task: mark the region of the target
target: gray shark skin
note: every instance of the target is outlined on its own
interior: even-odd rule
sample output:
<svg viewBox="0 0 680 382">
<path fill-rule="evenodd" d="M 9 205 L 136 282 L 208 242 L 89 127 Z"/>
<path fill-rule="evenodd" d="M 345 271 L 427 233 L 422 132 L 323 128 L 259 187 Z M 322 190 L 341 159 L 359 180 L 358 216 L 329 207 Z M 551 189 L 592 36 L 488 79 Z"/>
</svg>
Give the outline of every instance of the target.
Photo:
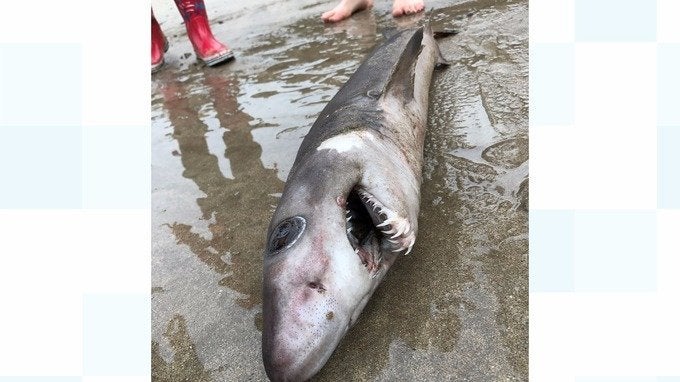
<svg viewBox="0 0 680 382">
<path fill-rule="evenodd" d="M 322 368 L 348 330 L 355 322 L 372 294 L 398 256 L 409 253 L 416 239 L 422 177 L 423 149 L 426 125 L 429 88 L 434 67 L 443 60 L 430 28 L 426 26 L 396 34 L 376 48 L 323 110 L 302 143 L 278 206 L 270 223 L 264 257 L 263 284 L 263 327 L 262 350 L 265 370 L 272 381 L 303 381 L 309 379 Z"/>
</svg>

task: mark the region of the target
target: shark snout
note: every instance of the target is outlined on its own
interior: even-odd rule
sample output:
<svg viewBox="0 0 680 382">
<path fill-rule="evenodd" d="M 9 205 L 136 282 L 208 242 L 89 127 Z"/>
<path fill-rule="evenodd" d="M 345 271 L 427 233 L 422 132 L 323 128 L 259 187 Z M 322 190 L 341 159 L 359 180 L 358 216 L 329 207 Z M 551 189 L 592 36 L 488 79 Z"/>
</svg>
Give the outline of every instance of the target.
<svg viewBox="0 0 680 382">
<path fill-rule="evenodd" d="M 374 281 L 351 246 L 344 228 L 345 218 L 342 210 L 337 210 L 338 224 L 328 224 L 328 219 L 308 218 L 307 236 L 299 240 L 291 248 L 266 254 L 264 259 L 263 282 L 263 318 L 262 349 L 263 361 L 268 377 L 273 381 L 306 381 L 319 371 L 330 357 L 340 341 L 356 318 L 357 307 L 361 307 Z M 313 222 L 323 220 L 326 225 L 312 232 Z M 341 229 L 340 234 L 333 234 L 328 227 Z"/>
<path fill-rule="evenodd" d="M 268 363 L 266 355 L 264 361 L 265 368 L 267 375 L 272 382 L 300 382 L 308 380 L 316 372 L 306 367 L 297 366 L 286 361 L 284 362 L 279 362 L 273 359 Z M 292 355 L 288 356 L 292 358 Z"/>
<path fill-rule="evenodd" d="M 263 347 L 263 359 L 266 373 L 270 380 L 274 382 L 281 382 L 288 381 L 292 382 L 297 381 L 304 381 L 309 378 L 304 374 L 304 369 L 296 365 L 294 361 L 295 354 L 294 354 L 286 349 L 273 347 L 266 351 Z"/>
<path fill-rule="evenodd" d="M 339 311 L 333 291 L 327 284 L 316 278 L 309 278 L 286 290 L 273 287 L 269 293 L 278 296 L 287 295 L 289 298 L 266 299 L 263 308 L 264 321 L 262 347 L 263 360 L 267 374 L 272 381 L 304 381 L 310 378 L 320 369 L 330 356 L 340 338 L 344 335 L 346 326 Z"/>
</svg>

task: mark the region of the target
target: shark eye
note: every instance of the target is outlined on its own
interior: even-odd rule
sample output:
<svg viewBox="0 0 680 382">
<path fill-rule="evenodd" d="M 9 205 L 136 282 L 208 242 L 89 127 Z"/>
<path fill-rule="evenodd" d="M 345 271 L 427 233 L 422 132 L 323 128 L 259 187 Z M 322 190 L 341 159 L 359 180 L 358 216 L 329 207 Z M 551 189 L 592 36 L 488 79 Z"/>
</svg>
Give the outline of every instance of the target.
<svg viewBox="0 0 680 382">
<path fill-rule="evenodd" d="M 290 247 L 294 244 L 301 235 L 305 228 L 306 222 L 304 218 L 300 216 L 293 216 L 295 217 L 288 218 L 280 222 L 276 227 L 271 234 L 268 245 L 268 251 L 271 253 L 277 252 Z"/>
</svg>

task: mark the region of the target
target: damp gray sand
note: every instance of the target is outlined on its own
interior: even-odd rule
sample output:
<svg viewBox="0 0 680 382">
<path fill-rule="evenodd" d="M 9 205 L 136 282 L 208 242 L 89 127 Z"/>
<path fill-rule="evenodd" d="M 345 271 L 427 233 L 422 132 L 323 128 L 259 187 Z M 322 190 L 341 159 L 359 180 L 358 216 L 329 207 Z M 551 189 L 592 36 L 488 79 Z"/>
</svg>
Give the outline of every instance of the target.
<svg viewBox="0 0 680 382">
<path fill-rule="evenodd" d="M 391 1 L 377 1 L 374 9 L 335 25 L 323 25 L 318 16 L 335 2 L 257 0 L 246 4 L 207 2 L 214 33 L 237 53 L 236 62 L 210 69 L 197 62 L 172 2 L 153 1 L 154 11 L 171 44 L 164 68 L 152 78 L 152 375 L 154 381 L 266 381 L 261 359 L 261 260 L 267 227 L 299 145 L 320 111 L 388 29 L 422 23 L 422 15 L 396 20 L 389 15 Z M 428 1 L 432 27 L 460 30 L 459 35 L 439 41 L 444 55 L 452 61 L 452 67 L 435 73 L 431 94 L 418 240 L 411 254 L 398 259 L 358 320 L 315 380 L 393 381 L 397 380 L 528 381 L 528 3 L 526 1 Z"/>
</svg>

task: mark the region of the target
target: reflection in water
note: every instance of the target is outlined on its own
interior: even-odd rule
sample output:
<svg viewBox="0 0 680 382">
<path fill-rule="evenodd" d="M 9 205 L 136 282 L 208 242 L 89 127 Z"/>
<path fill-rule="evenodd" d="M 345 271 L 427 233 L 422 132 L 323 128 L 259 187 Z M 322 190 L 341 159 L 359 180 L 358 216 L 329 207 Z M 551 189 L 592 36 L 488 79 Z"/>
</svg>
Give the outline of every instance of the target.
<svg viewBox="0 0 680 382">
<path fill-rule="evenodd" d="M 173 136 L 178 144 L 184 169 L 183 176 L 193 181 L 206 196 L 196 200 L 204 219 L 209 221 L 210 239 L 192 231 L 192 225 L 183 223 L 175 223 L 170 226 L 179 244 L 187 244 L 200 260 L 216 272 L 224 276 L 219 283 L 243 295 L 238 301 L 243 307 L 250 309 L 259 304 L 261 299 L 261 287 L 260 282 L 263 235 L 276 200 L 272 195 L 281 192 L 284 184 L 276 176 L 276 171 L 264 168 L 260 159 L 262 149 L 253 139 L 249 122 L 253 119 L 241 111 L 237 102 L 238 84 L 236 78 L 207 74 L 204 80 L 204 91 L 191 98 L 179 92 L 177 85 L 169 84 L 164 90 L 164 104 L 174 129 Z M 218 158 L 209 151 L 205 136 L 209 129 L 225 129 L 222 138 L 226 147 L 226 156 L 229 160 L 233 179 L 225 178 L 218 164 Z M 203 123 L 198 112 L 199 106 L 212 103 L 218 124 L 209 127 Z"/>
<path fill-rule="evenodd" d="M 358 380 L 528 380 L 528 307 L 527 231 L 528 175 L 528 62 L 527 3 L 523 1 L 482 0 L 451 3 L 433 0 L 435 10 L 427 15 L 435 28 L 454 28 L 461 33 L 440 43 L 444 54 L 454 65 L 435 75 L 431 96 L 418 241 L 411 255 L 400 258 L 315 381 Z M 180 73 L 167 71 L 154 78 L 160 93 L 154 95 L 154 113 L 167 115 L 170 133 L 163 141 L 177 144 L 155 147 L 163 158 L 176 158 L 165 170 L 178 172 L 199 189 L 194 193 L 184 192 L 180 199 L 161 199 L 162 208 L 172 208 L 172 203 L 198 207 L 200 217 L 180 208 L 160 222 L 171 234 L 170 248 L 179 248 L 170 260 L 155 249 L 153 258 L 159 266 L 153 271 L 164 274 L 154 286 L 156 305 L 162 304 L 163 312 L 152 326 L 172 328 L 153 337 L 153 380 L 262 380 L 264 375 L 257 345 L 261 286 L 261 258 L 266 228 L 300 143 L 323 106 L 358 66 L 362 58 L 394 23 L 388 13 L 362 12 L 346 22 L 326 27 L 314 17 L 292 20 L 284 25 L 262 25 L 260 34 L 246 38 L 242 57 L 226 70 L 183 69 Z M 206 314 L 189 315 L 181 309 L 183 301 L 202 301 L 188 309 L 212 305 Z M 217 277 L 211 278 L 191 268 L 191 264 L 175 260 L 185 254 Z M 235 368 L 233 358 L 213 349 L 219 345 L 244 354 Z M 153 187 L 180 189 L 176 181 L 158 176 Z M 153 129 L 164 129 L 165 119 L 156 118 Z M 162 346 L 170 340 L 172 361 Z M 402 23 L 423 22 L 416 17 Z"/>
<path fill-rule="evenodd" d="M 166 362 L 161 356 L 159 350 L 159 344 L 155 341 L 152 342 L 152 379 L 155 382 L 170 382 L 189 381 L 204 382 L 211 381 L 210 374 L 204 367 L 195 351 L 195 346 L 192 342 L 188 334 L 185 319 L 179 315 L 175 315 L 167 325 L 164 335 L 169 342 L 174 351 L 174 355 L 171 362 Z"/>
<path fill-rule="evenodd" d="M 317 17 L 305 19 L 268 32 L 246 49 L 245 54 L 257 56 L 259 60 L 256 68 L 245 73 L 239 96 L 244 112 L 254 116 L 257 127 L 253 138 L 265 148 L 262 159 L 266 167 L 276 167 L 280 179 L 285 180 L 292 165 L 298 147 L 321 110 L 358 66 L 362 58 L 374 45 L 379 38 L 376 34 L 376 18 L 367 12 L 355 22 L 327 27 L 320 23 Z"/>
</svg>

